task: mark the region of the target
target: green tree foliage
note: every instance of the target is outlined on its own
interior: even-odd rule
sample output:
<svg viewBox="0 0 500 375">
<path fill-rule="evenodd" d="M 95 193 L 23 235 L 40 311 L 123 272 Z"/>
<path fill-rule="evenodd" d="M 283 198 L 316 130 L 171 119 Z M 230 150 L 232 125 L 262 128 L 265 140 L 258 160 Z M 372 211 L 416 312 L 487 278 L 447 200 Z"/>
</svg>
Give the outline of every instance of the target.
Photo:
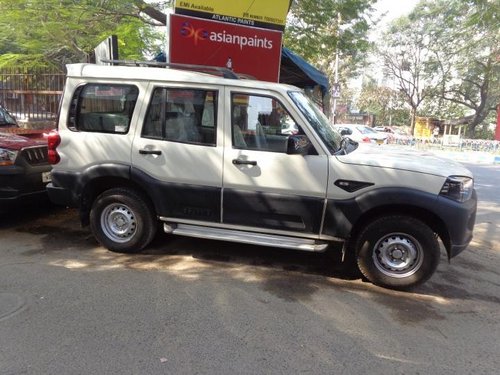
<svg viewBox="0 0 500 375">
<path fill-rule="evenodd" d="M 322 58 L 330 59 L 335 54 L 337 46 L 343 53 L 354 55 L 359 51 L 365 51 L 368 45 L 366 34 L 370 26 L 366 15 L 373 10 L 372 6 L 376 0 L 346 0 L 342 1 L 330 0 L 298 0 L 293 3 L 289 15 L 285 38 L 285 44 L 309 60 L 320 62 Z M 340 14 L 340 24 L 338 18 Z"/>
<path fill-rule="evenodd" d="M 367 34 L 372 22 L 368 16 L 373 10 L 372 6 L 377 0 L 298 0 L 293 3 L 290 12 L 284 38 L 284 45 L 327 73 L 333 84 L 335 55 L 338 50 L 340 57 L 342 73 L 340 77 L 343 82 L 355 74 L 357 69 L 364 60 L 370 45 Z"/>
<path fill-rule="evenodd" d="M 0 55 L 0 68 L 9 67 L 23 68 L 26 70 L 40 68 L 59 68 L 58 65 L 46 60 L 44 54 L 31 54 L 27 55 L 15 53 L 6 53 Z"/>
<path fill-rule="evenodd" d="M 386 36 L 386 43 L 381 50 L 387 67 L 394 62 L 395 68 L 387 72 L 401 84 L 415 81 L 418 89 L 414 93 L 417 100 L 413 109 L 423 108 L 452 124 L 468 124 L 467 137 L 473 137 L 476 127 L 484 122 L 500 101 L 500 69 L 498 56 L 500 56 L 500 38 L 499 25 L 500 3 L 496 0 L 436 0 L 432 1 L 421 1 L 409 16 L 397 21 Z M 404 51 L 410 52 L 402 58 Z M 398 77 L 398 68 L 401 73 Z"/>
<path fill-rule="evenodd" d="M 403 96 L 410 109 L 411 125 L 411 132 L 413 132 L 415 125 L 415 121 L 419 108 L 430 93 L 426 88 L 430 83 L 429 78 L 424 68 L 424 61 L 428 58 L 429 52 L 426 46 L 426 39 L 425 35 L 417 24 L 419 22 L 411 22 L 407 17 L 403 17 L 394 21 L 389 30 L 383 37 L 384 43 L 378 47 L 378 52 L 381 56 L 385 73 L 389 77 L 393 79 L 399 91 Z"/>
<path fill-rule="evenodd" d="M 154 45 L 153 40 L 158 39 L 153 30 L 147 26 L 155 21 L 144 14 L 151 7 L 142 1 L 125 2 L 120 0 L 102 0 L 98 1 L 84 0 L 0 0 L 0 24 L 4 25 L 0 37 L 1 53 L 10 53 L 7 58 L 4 54 L 0 59 L 0 64 L 4 65 L 14 61 L 33 61 L 35 55 L 42 65 L 48 62 L 62 66 L 69 62 L 85 62 L 95 46 L 108 36 L 113 34 L 117 35 L 120 42 L 121 58 L 133 58 L 142 55 L 150 46 Z M 15 60 L 12 55 L 18 55 Z"/>
<path fill-rule="evenodd" d="M 163 38 L 155 34 L 149 26 L 166 25 L 165 9 L 173 7 L 174 0 L 155 2 L 140 0 L 125 1 L 117 0 L 0 0 L 0 24 L 3 25 L 0 37 L 0 54 L 18 55 L 15 60 L 19 62 L 24 58 L 33 63 L 34 59 L 28 56 L 37 56 L 37 60 L 55 63 L 61 66 L 69 62 L 86 61 L 96 45 L 111 34 L 117 35 L 120 45 L 120 58 L 138 58 L 145 52 L 152 52 Z M 342 77 L 344 82 L 354 72 L 364 58 L 369 47 L 367 32 L 371 24 L 369 15 L 376 0 L 298 0 L 293 2 L 284 42 L 287 46 L 324 70 L 333 78 L 334 57 L 336 52 L 340 52 L 343 71 Z M 0 56 L 0 64 L 10 64 L 13 60 L 12 56 L 8 58 Z"/>
<path fill-rule="evenodd" d="M 375 116 L 375 121 L 377 125 L 407 125 L 410 121 L 408 111 L 405 105 L 405 98 L 402 93 L 387 86 L 383 86 L 378 85 L 375 79 L 368 77 L 364 79 L 360 94 L 357 100 L 357 106 L 360 112 L 374 114 Z"/>
</svg>

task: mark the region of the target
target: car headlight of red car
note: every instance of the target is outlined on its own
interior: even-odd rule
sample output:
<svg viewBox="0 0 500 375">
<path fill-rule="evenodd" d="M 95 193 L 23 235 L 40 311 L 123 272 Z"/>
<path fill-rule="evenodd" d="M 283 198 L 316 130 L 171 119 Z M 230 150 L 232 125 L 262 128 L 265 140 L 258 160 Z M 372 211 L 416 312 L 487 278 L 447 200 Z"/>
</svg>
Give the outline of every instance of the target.
<svg viewBox="0 0 500 375">
<path fill-rule="evenodd" d="M 17 151 L 13 151 L 8 149 L 2 148 L 0 148 L 0 166 L 13 165 L 17 156 Z"/>
</svg>

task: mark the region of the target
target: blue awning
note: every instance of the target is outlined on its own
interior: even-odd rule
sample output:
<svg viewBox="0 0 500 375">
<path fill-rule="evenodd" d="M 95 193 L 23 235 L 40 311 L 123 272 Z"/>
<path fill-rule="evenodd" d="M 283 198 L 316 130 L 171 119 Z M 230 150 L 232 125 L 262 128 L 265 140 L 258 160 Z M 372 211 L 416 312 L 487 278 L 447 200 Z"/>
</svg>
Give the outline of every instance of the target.
<svg viewBox="0 0 500 375">
<path fill-rule="evenodd" d="M 280 82 L 294 85 L 303 88 L 312 87 L 319 85 L 323 93 L 323 95 L 327 93 L 329 89 L 329 82 L 327 76 L 310 64 L 304 59 L 283 46 L 282 51 L 282 56 L 280 74 Z"/>
</svg>

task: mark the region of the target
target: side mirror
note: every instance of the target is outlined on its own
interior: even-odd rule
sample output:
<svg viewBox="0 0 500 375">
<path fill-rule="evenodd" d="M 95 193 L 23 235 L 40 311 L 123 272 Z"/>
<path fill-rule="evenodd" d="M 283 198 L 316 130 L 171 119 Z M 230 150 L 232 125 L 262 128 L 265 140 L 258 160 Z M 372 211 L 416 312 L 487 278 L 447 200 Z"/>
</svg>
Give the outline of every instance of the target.
<svg viewBox="0 0 500 375">
<path fill-rule="evenodd" d="M 340 130 L 340 134 L 343 136 L 350 135 L 352 135 L 352 129 L 346 128 L 341 128 Z"/>
<path fill-rule="evenodd" d="M 292 135 L 288 137 L 287 144 L 287 154 L 293 155 L 294 154 L 307 155 L 312 145 L 310 141 L 306 135 Z"/>
</svg>

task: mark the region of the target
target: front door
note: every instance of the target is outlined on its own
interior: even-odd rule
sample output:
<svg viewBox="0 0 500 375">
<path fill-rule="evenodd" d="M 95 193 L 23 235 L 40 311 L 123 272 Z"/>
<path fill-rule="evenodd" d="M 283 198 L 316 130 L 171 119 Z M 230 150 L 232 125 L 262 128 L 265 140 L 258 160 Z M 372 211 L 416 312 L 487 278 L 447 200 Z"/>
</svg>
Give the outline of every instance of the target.
<svg viewBox="0 0 500 375">
<path fill-rule="evenodd" d="M 231 112 L 226 120 L 223 187 L 223 222 L 248 229 L 254 228 L 270 233 L 299 232 L 316 236 L 320 232 L 322 215 L 326 194 L 328 167 L 328 157 L 313 149 L 309 155 L 287 155 L 287 140 L 290 135 L 304 131 L 283 104 L 285 99 L 276 94 L 235 90 L 228 90 L 226 98 L 226 106 Z"/>
</svg>

